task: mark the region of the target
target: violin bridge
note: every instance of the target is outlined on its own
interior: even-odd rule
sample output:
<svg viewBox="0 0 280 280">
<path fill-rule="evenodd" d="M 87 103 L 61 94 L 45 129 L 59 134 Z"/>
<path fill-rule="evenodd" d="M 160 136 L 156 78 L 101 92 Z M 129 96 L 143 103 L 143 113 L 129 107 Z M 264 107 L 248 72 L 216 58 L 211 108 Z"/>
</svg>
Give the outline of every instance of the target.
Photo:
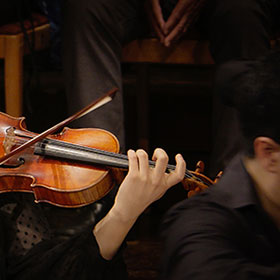
<svg viewBox="0 0 280 280">
<path fill-rule="evenodd" d="M 6 134 L 5 138 L 3 142 L 3 146 L 5 154 L 11 153 L 10 152 L 12 148 L 15 144 L 16 143 L 15 138 L 15 129 L 14 127 L 10 127 L 6 130 Z"/>
</svg>

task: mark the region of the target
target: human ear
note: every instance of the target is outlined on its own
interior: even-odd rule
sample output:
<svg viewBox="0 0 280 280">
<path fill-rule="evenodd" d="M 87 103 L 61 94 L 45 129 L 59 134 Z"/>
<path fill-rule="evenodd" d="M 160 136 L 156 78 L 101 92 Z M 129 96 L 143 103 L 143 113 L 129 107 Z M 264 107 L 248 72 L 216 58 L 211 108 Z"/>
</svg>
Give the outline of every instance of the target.
<svg viewBox="0 0 280 280">
<path fill-rule="evenodd" d="M 257 160 L 264 169 L 269 172 L 276 172 L 279 168 L 279 163 L 280 165 L 279 159 L 280 145 L 277 143 L 272 139 L 268 137 L 257 137 L 254 141 L 254 146 L 255 156 Z"/>
</svg>

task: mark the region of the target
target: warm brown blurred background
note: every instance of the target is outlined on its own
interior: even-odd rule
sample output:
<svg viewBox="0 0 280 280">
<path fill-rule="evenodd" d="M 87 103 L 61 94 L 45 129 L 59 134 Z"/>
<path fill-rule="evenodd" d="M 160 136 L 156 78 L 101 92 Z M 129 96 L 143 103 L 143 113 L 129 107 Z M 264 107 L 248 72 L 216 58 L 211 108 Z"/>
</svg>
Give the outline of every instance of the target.
<svg viewBox="0 0 280 280">
<path fill-rule="evenodd" d="M 149 150 L 150 156 L 155 147 L 165 148 L 170 156 L 170 162 L 174 164 L 174 157 L 177 152 L 182 153 L 188 165 L 188 169 L 193 170 L 198 160 L 203 160 L 206 165 L 206 174 L 209 161 L 211 142 L 211 124 L 212 80 L 213 66 L 203 66 L 161 65 L 149 65 L 149 109 L 148 113 L 149 125 Z M 148 279 L 156 279 L 158 261 L 160 257 L 159 226 L 163 214 L 175 203 L 186 198 L 186 192 L 180 184 L 167 192 L 165 196 L 146 211 L 141 217 L 129 235 L 128 248 L 126 252 L 126 257 L 131 280 Z M 57 70 L 48 70 L 44 63 L 45 53 L 40 53 L 37 59 L 41 63 L 38 69 L 38 84 L 24 91 L 24 112 L 29 130 L 36 132 L 41 132 L 63 119 L 67 117 L 65 109 L 65 95 L 61 72 Z M 135 108 L 137 104 L 136 72 L 137 66 L 132 64 L 123 64 L 124 80 L 124 93 L 126 124 L 126 136 L 127 148 L 138 149 L 137 121 L 138 117 Z M 30 62 L 28 57 L 25 57 L 25 84 L 28 84 Z M 3 102 L 4 95 L 3 84 L 3 63 L 1 69 L 1 110 L 4 111 Z"/>
<path fill-rule="evenodd" d="M 212 88 L 212 80 L 214 68 L 212 64 L 189 63 L 184 65 L 179 63 L 126 63 L 122 63 L 124 95 L 126 136 L 127 148 L 137 149 L 142 144 L 141 139 L 144 126 L 145 146 L 151 157 L 154 148 L 159 147 L 164 148 L 170 156 L 170 163 L 174 165 L 174 156 L 179 152 L 184 156 L 189 170 L 194 170 L 197 161 L 204 160 L 206 167 L 205 174 L 209 165 L 211 148 Z M 50 64 L 50 48 L 43 51 L 37 51 L 23 57 L 23 92 L 22 97 L 23 111 L 22 115 L 26 117 L 27 127 L 31 132 L 41 132 L 67 117 L 66 108 L 66 101 L 61 69 Z M 157 270 L 161 246 L 159 235 L 159 226 L 164 213 L 177 202 L 187 197 L 186 192 L 181 185 L 177 185 L 167 192 L 161 200 L 153 204 L 140 218 L 128 236 L 128 246 L 125 255 L 131 280 L 151 280 L 157 278 Z M 0 110 L 5 112 L 4 67 L 4 60 L 0 60 Z M 145 88 L 146 100 L 139 105 L 139 75 L 145 76 Z"/>
</svg>

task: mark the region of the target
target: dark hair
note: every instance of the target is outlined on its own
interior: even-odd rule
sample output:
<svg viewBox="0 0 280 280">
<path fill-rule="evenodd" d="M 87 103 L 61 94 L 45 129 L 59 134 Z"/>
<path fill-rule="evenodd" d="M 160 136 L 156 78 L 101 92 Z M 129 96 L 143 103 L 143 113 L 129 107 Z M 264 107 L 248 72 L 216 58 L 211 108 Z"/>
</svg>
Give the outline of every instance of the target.
<svg viewBox="0 0 280 280">
<path fill-rule="evenodd" d="M 239 93 L 235 100 L 235 104 L 239 114 L 240 125 L 244 138 L 243 142 L 245 150 L 249 156 L 254 156 L 253 145 L 254 139 L 259 136 L 265 136 L 271 138 L 278 143 L 280 143 L 280 50 L 275 50 L 270 52 L 264 57 L 258 60 L 246 74 L 242 78 L 238 88 Z"/>
</svg>

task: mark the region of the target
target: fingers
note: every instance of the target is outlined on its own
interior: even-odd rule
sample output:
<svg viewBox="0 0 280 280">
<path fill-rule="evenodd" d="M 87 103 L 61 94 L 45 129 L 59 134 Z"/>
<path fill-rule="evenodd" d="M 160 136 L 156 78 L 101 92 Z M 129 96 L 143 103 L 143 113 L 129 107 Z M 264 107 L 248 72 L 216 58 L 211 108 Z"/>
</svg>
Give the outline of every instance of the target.
<svg viewBox="0 0 280 280">
<path fill-rule="evenodd" d="M 164 43 L 164 39 L 165 39 L 162 29 L 161 30 L 157 23 L 154 17 L 152 16 L 154 15 L 150 15 L 150 21 L 152 25 L 153 30 L 155 31 L 156 35 L 161 43 Z"/>
<path fill-rule="evenodd" d="M 149 173 L 149 165 L 148 156 L 146 152 L 144 150 L 140 149 L 136 151 L 136 154 L 138 158 L 139 168 L 139 173 L 142 178 L 147 177 Z"/>
<path fill-rule="evenodd" d="M 152 159 L 156 161 L 155 168 L 154 167 L 154 172 L 155 178 L 161 178 L 166 171 L 167 164 L 169 159 L 168 156 L 164 150 L 160 148 L 156 148 L 158 149 L 155 149 Z"/>
<path fill-rule="evenodd" d="M 155 19 L 157 23 L 161 30 L 163 30 L 165 23 L 164 18 L 163 20 L 162 10 L 160 5 L 159 0 L 152 0 L 152 9 L 154 16 Z"/>
<path fill-rule="evenodd" d="M 127 154 L 128 156 L 129 163 L 129 167 L 128 171 L 129 173 L 133 173 L 137 171 L 138 171 L 139 167 L 138 169 L 138 160 L 136 154 L 134 150 L 128 150 Z"/>
<path fill-rule="evenodd" d="M 146 152 L 144 150 L 140 149 L 136 151 L 136 152 L 132 150 L 128 150 L 127 155 L 128 155 L 129 165 L 129 173 L 131 174 L 133 173 L 134 174 L 138 173 L 140 176 L 144 177 L 148 176 L 149 169 L 149 165 L 148 156 Z"/>
<path fill-rule="evenodd" d="M 150 0 L 146 2 L 146 10 L 148 17 L 153 29 L 156 33 L 156 34 L 162 44 L 164 42 L 164 38 L 163 29 L 165 23 L 163 17 L 161 7 L 159 1 L 160 0 Z"/>
<path fill-rule="evenodd" d="M 164 40 L 164 44 L 167 48 L 168 47 L 172 44 L 171 43 L 178 41 L 177 40 L 185 34 L 188 29 L 189 24 L 188 19 L 188 14 L 185 14 L 181 19 L 179 22 L 175 27 L 168 35 Z"/>
<path fill-rule="evenodd" d="M 176 162 L 176 166 L 175 171 L 174 171 L 169 174 L 168 173 L 167 184 L 170 187 L 180 182 L 184 179 L 185 175 L 186 167 L 186 163 L 181 154 L 177 154 L 175 158 Z"/>
<path fill-rule="evenodd" d="M 186 33 L 192 23 L 196 20 L 198 16 L 202 6 L 205 1 L 203 0 L 180 0 L 175 7 L 173 11 L 165 25 L 163 31 L 165 35 L 165 39 L 163 44 L 167 47 L 172 43 L 176 41 Z"/>
<path fill-rule="evenodd" d="M 193 0 L 182 0 L 184 1 L 179 1 L 173 10 L 165 25 L 163 29 L 164 34 L 167 35 L 175 28 L 181 20 L 182 18 L 186 13 L 189 7 L 193 2 Z"/>
<path fill-rule="evenodd" d="M 179 175 L 182 179 L 182 181 L 185 175 L 186 169 L 186 163 L 181 154 L 177 154 L 175 158 L 176 162 L 176 166 L 175 171 L 174 173 Z"/>
<path fill-rule="evenodd" d="M 152 159 L 155 163 L 154 168 L 150 168 L 148 157 L 147 153 L 145 151 L 140 149 L 136 151 L 130 150 L 128 151 L 129 167 L 129 174 L 139 177 L 142 181 L 148 182 L 153 186 L 161 187 L 166 190 L 172 186 L 182 181 L 185 175 L 186 164 L 183 158 L 179 153 L 175 158 L 176 164 L 175 170 L 167 174 L 166 171 L 169 158 L 167 154 L 163 149 L 157 148 L 154 152 Z"/>
<path fill-rule="evenodd" d="M 166 178 L 165 182 L 166 186 L 165 185 L 166 189 L 167 189 L 176 184 L 180 182 L 184 179 L 186 168 L 186 164 L 182 156 L 183 155 L 177 154 L 175 158 L 176 162 L 176 166 L 175 170 L 168 174 L 166 174 L 166 170 L 168 162 L 168 156 L 164 150 L 158 148 L 158 149 L 155 150 L 152 160 L 156 160 L 156 164 L 154 172 L 155 178 L 162 178 L 164 175 Z"/>
</svg>

